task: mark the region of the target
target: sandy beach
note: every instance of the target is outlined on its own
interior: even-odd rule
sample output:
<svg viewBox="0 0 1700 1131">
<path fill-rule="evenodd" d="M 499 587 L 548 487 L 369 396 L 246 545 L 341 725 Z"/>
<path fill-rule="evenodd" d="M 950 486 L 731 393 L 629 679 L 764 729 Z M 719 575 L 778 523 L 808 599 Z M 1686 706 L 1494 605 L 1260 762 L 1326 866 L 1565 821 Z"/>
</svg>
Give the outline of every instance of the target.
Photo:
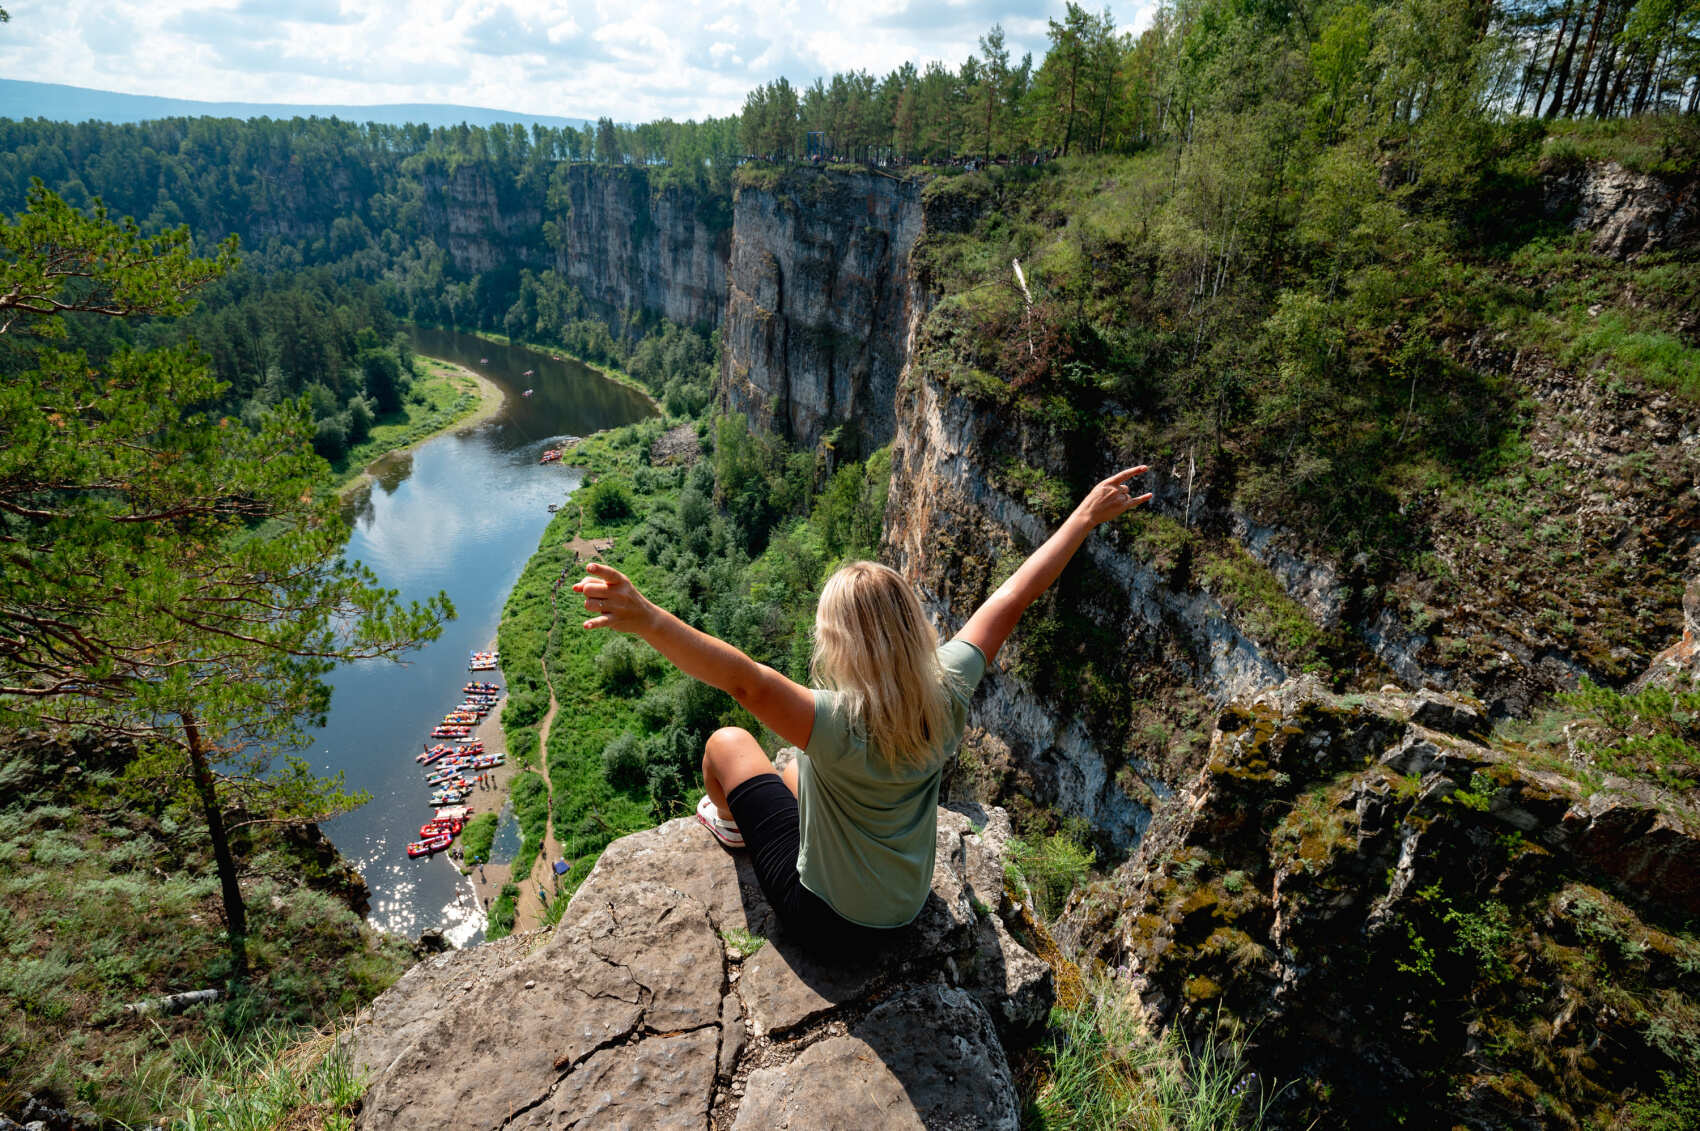
<svg viewBox="0 0 1700 1131">
<path fill-rule="evenodd" d="M 555 879 L 550 865 L 558 852 L 550 825 L 542 850 L 533 862 L 530 877 L 521 884 L 521 897 L 516 903 L 515 933 L 540 926 L 545 908 L 537 893 L 540 887 L 553 898 Z M 510 759 L 486 774 L 485 784 L 474 790 L 467 803 L 474 813 L 494 812 L 499 815 L 508 798 L 511 783 L 521 768 Z M 481 907 L 487 912 L 512 876 L 509 864 L 492 862 L 481 866 L 473 866 L 466 870 Z M 505 737 L 499 719 L 506 694 L 504 689 L 503 700 L 476 728 L 474 737 L 484 742 L 486 751 L 508 753 Z M 489 673 L 469 673 L 468 680 L 488 679 Z M 450 858 L 457 868 L 466 868 L 463 861 Z"/>
<path fill-rule="evenodd" d="M 372 459 L 355 475 L 336 489 L 338 495 L 346 497 L 353 492 L 370 486 L 377 478 L 374 469 L 381 463 L 407 453 L 445 433 L 472 428 L 493 416 L 500 410 L 505 400 L 505 394 L 493 381 L 456 363 L 423 355 L 416 355 L 418 362 L 438 375 L 453 377 L 472 384 L 478 396 L 478 404 L 469 414 L 458 417 L 439 428 L 408 443 L 387 450 Z"/>
</svg>

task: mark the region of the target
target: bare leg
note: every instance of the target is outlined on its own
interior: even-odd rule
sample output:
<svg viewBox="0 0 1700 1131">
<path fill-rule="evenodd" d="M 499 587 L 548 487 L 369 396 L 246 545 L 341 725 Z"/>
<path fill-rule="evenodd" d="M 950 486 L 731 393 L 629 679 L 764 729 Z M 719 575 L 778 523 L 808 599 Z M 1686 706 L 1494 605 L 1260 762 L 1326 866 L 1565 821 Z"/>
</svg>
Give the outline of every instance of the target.
<svg viewBox="0 0 1700 1131">
<path fill-rule="evenodd" d="M 799 795 L 798 762 L 794 756 L 781 773 L 782 780 L 795 797 Z"/>
<path fill-rule="evenodd" d="M 762 774 L 775 772 L 772 764 L 751 734 L 741 728 L 725 726 L 711 735 L 706 745 L 702 765 L 705 788 L 721 819 L 732 820 L 732 815 L 727 805 L 726 794 L 751 778 Z"/>
</svg>

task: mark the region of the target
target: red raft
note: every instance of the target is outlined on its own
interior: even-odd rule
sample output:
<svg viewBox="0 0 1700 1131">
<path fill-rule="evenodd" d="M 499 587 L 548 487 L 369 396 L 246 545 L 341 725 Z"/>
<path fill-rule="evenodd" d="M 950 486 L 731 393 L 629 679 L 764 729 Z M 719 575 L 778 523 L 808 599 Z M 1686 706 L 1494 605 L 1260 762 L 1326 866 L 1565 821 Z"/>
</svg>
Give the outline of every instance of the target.
<svg viewBox="0 0 1700 1131">
<path fill-rule="evenodd" d="M 407 845 L 407 855 L 411 858 L 423 857 L 445 849 L 452 843 L 453 837 L 445 833 L 417 842 L 412 842 Z"/>
</svg>

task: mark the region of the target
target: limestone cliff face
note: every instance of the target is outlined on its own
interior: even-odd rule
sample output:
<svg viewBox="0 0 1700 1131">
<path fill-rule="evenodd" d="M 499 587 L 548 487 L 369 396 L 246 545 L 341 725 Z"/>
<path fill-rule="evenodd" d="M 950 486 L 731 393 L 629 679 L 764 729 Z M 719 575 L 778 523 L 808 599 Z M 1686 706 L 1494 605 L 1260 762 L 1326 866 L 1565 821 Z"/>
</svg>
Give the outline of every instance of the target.
<svg viewBox="0 0 1700 1131">
<path fill-rule="evenodd" d="M 1498 510 L 1414 500 L 1433 547 L 1419 567 L 1370 581 L 1356 562 L 1333 559 L 1290 532 L 1255 520 L 1224 503 L 1219 471 L 1156 458 L 1143 484 L 1157 496 L 1146 512 L 1095 533 L 1059 584 L 1026 618 L 973 707 L 970 765 L 979 772 L 978 795 L 1009 802 L 1017 794 L 1087 820 L 1117 848 L 1133 844 L 1153 804 L 1194 771 L 1204 753 L 1199 717 L 1316 665 L 1349 673 L 1355 686 L 1432 686 L 1477 696 L 1494 715 L 1520 715 L 1586 676 L 1609 685 L 1633 679 L 1680 628 L 1682 582 L 1700 573 L 1700 435 L 1688 406 L 1665 393 L 1609 387 L 1531 354 L 1498 354 L 1491 343 L 1472 343 L 1471 362 L 1521 386 L 1539 410 L 1526 432 L 1529 477 L 1553 484 L 1538 505 L 1519 503 L 1514 483 L 1485 496 Z M 931 357 L 926 329 L 900 394 L 884 548 L 888 559 L 918 584 L 942 626 L 954 629 L 1055 526 L 1085 482 L 1148 456 L 1140 451 L 1079 452 L 1060 431 L 965 395 Z M 1193 540 L 1179 553 L 1164 544 L 1184 531 Z"/>
<path fill-rule="evenodd" d="M 673 186 L 655 193 L 644 170 L 582 165 L 564 166 L 555 176 L 549 232 L 556 268 L 594 307 L 608 317 L 640 312 L 692 326 L 714 327 L 720 324 L 727 295 L 727 264 L 731 235 L 725 198 Z"/>
<path fill-rule="evenodd" d="M 473 161 L 452 166 L 432 164 L 421 172 L 421 205 L 426 228 L 446 251 L 455 270 L 471 274 L 525 266 L 539 268 L 546 263 L 542 234 L 542 211 L 538 194 L 494 175 L 490 167 Z"/>
<path fill-rule="evenodd" d="M 741 187 L 736 193 L 725 317 L 723 386 L 730 407 L 802 445 L 811 446 L 839 427 L 851 450 L 869 451 L 890 441 L 895 431 L 894 401 L 920 296 L 910 274 L 910 254 L 923 227 L 919 184 L 870 172 L 846 173 L 805 170 L 774 178 L 770 185 Z"/>
<path fill-rule="evenodd" d="M 1632 171 L 1612 161 L 1589 161 L 1551 175 L 1545 181 L 1548 214 L 1570 217 L 1573 229 L 1593 232 L 1592 251 L 1624 259 L 1648 251 L 1700 246 L 1700 181 L 1693 178 L 1671 178 Z"/>
<path fill-rule="evenodd" d="M 884 546 L 890 562 L 914 581 L 945 631 L 958 627 L 1015 564 L 1049 535 L 1055 524 L 1035 512 L 999 474 L 999 463 L 1012 457 L 1040 465 L 1058 458 L 1043 432 L 989 416 L 939 383 L 917 373 L 900 398 Z M 1055 654 L 1024 625 L 1000 654 L 970 712 L 970 749 L 997 779 L 994 792 L 1013 790 L 1072 816 L 1083 817 L 1120 847 L 1130 845 L 1142 831 L 1152 802 L 1166 792 L 1165 771 L 1125 756 L 1115 720 L 1091 717 L 1076 687 L 1056 680 Z M 1093 633 L 1060 645 L 1073 658 L 1093 647 L 1101 679 L 1141 680 L 1146 693 L 1192 685 L 1218 701 L 1249 694 L 1285 677 L 1280 663 L 1237 625 L 1219 601 L 1203 590 L 1173 587 L 1112 528 L 1095 533 L 1071 568 L 1069 596 L 1085 599 L 1073 622 Z M 1174 490 L 1160 478 L 1149 485 L 1167 496 Z M 1043 619 L 1053 609 L 1037 605 L 1029 620 Z"/>
</svg>

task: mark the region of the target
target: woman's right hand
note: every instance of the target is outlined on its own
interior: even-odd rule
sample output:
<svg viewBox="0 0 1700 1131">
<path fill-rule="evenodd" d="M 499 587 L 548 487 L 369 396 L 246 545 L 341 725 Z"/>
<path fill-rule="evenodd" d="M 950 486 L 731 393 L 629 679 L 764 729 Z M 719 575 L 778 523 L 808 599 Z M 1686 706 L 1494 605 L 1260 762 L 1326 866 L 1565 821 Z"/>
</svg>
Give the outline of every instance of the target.
<svg viewBox="0 0 1700 1131">
<path fill-rule="evenodd" d="M 1148 466 L 1142 465 L 1120 471 L 1097 484 L 1076 507 L 1074 515 L 1092 528 L 1117 517 L 1147 502 L 1154 496 L 1149 492 L 1134 496 L 1129 480 L 1150 470 Z"/>
<path fill-rule="evenodd" d="M 656 609 L 621 572 L 593 560 L 585 565 L 587 576 L 572 586 L 573 591 L 583 596 L 586 611 L 594 615 L 582 625 L 586 629 L 609 627 L 621 632 L 638 633 L 649 624 Z"/>
</svg>

